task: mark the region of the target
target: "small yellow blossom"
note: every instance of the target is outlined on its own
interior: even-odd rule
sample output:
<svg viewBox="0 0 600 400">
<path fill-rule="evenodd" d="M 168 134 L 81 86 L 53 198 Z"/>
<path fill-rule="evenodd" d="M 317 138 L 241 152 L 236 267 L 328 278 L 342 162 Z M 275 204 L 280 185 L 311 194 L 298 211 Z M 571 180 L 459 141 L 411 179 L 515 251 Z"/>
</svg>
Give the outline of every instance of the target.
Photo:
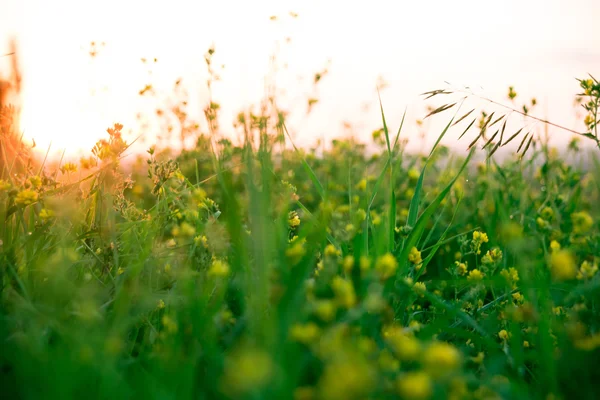
<svg viewBox="0 0 600 400">
<path fill-rule="evenodd" d="M 551 252 L 555 252 L 561 249 L 561 247 L 559 243 L 555 240 L 552 240 L 550 243 L 550 248 Z"/>
<path fill-rule="evenodd" d="M 334 257 L 341 256 L 341 251 L 336 248 L 333 244 L 329 244 L 325 247 L 324 254 L 327 257 Z"/>
<path fill-rule="evenodd" d="M 561 250 L 551 254 L 550 259 L 550 268 L 553 279 L 560 281 L 569 280 L 575 278 L 577 273 L 577 269 L 573 255 L 569 251 L 565 250 Z"/>
<path fill-rule="evenodd" d="M 376 212 L 372 210 L 370 213 L 371 221 L 374 226 L 376 226 L 380 225 L 382 220 L 380 215 Z"/>
<path fill-rule="evenodd" d="M 343 269 L 345 273 L 349 273 L 352 271 L 354 264 L 354 257 L 351 255 L 349 255 L 345 257 L 342 264 Z"/>
<path fill-rule="evenodd" d="M 404 332 L 400 327 L 395 326 L 390 328 L 386 328 L 384 331 L 384 338 L 389 345 L 391 349 L 398 358 L 402 360 L 409 361 L 416 360 L 421 351 L 421 344 L 416 338 Z"/>
<path fill-rule="evenodd" d="M 483 279 L 484 275 L 480 270 L 476 269 L 470 271 L 468 275 L 467 280 L 472 281 L 480 281 Z"/>
<path fill-rule="evenodd" d="M 512 294 L 512 298 L 516 301 L 518 302 L 522 302 L 524 300 L 524 296 L 519 292 L 516 292 Z"/>
<path fill-rule="evenodd" d="M 293 245 L 287 249 L 285 253 L 287 258 L 290 260 L 291 265 L 295 265 L 299 263 L 302 258 L 306 253 L 306 251 L 301 241 L 294 241 Z"/>
<path fill-rule="evenodd" d="M 363 209 L 361 208 L 357 210 L 355 214 L 355 217 L 358 222 L 361 222 L 365 220 L 366 218 L 366 211 Z"/>
<path fill-rule="evenodd" d="M 328 322 L 334 319 L 337 309 L 336 304 L 331 300 L 318 300 L 314 305 L 314 312 L 318 318 L 325 322 Z"/>
<path fill-rule="evenodd" d="M 587 280 L 592 278 L 598 271 L 598 267 L 596 264 L 589 261 L 584 261 L 581 265 L 576 277 L 577 277 L 578 280 Z"/>
<path fill-rule="evenodd" d="M 224 278 L 228 276 L 230 272 L 230 268 L 228 264 L 224 261 L 216 259 L 212 263 L 209 269 L 208 270 L 208 276 L 215 277 Z"/>
<path fill-rule="evenodd" d="M 412 263 L 413 264 L 417 265 L 422 263 L 421 253 L 416 247 L 412 247 L 408 255 L 408 261 Z"/>
<path fill-rule="evenodd" d="M 410 372 L 399 377 L 396 383 L 397 391 L 404 399 L 413 400 L 425 400 L 430 398 L 433 393 L 433 384 L 429 375 L 424 372 Z"/>
<path fill-rule="evenodd" d="M 477 356 L 471 357 L 470 360 L 475 363 L 478 364 L 482 364 L 484 360 L 485 356 L 486 355 L 482 352 L 478 352 Z"/>
<path fill-rule="evenodd" d="M 0 192 L 9 190 L 11 187 L 11 186 L 10 182 L 3 180 L 0 179 Z"/>
<path fill-rule="evenodd" d="M 408 172 L 408 174 L 407 174 L 409 179 L 412 183 L 416 183 L 420 176 L 420 172 L 416 169 L 415 168 L 411 168 Z"/>
<path fill-rule="evenodd" d="M 413 286 L 413 291 L 419 295 L 421 297 L 423 297 L 425 292 L 426 292 L 426 287 L 425 283 L 421 282 L 416 282 Z"/>
<path fill-rule="evenodd" d="M 305 324 L 297 324 L 293 325 L 290 329 L 290 338 L 293 340 L 306 345 L 310 344 L 318 338 L 320 334 L 320 329 L 314 322 L 310 322 Z"/>
<path fill-rule="evenodd" d="M 509 333 L 505 330 L 504 329 L 498 332 L 498 337 L 503 340 L 505 341 L 508 340 L 509 336 Z"/>
<path fill-rule="evenodd" d="M 541 210 L 540 215 L 542 218 L 548 221 L 551 221 L 554 217 L 554 212 L 552 208 L 550 207 L 545 207 L 545 208 Z"/>
<path fill-rule="evenodd" d="M 360 180 L 358 184 L 356 184 L 355 188 L 360 191 L 365 191 L 367 186 L 367 180 L 363 178 L 364 179 Z"/>
<path fill-rule="evenodd" d="M 515 285 L 519 280 L 519 276 L 518 272 L 514 267 L 510 267 L 510 268 L 506 270 L 502 270 L 500 273 L 506 280 L 509 283 Z"/>
<path fill-rule="evenodd" d="M 398 265 L 397 261 L 391 253 L 387 253 L 377 259 L 375 265 L 375 269 L 379 275 L 381 279 L 387 279 L 395 275 Z"/>
<path fill-rule="evenodd" d="M 193 226 L 186 222 L 182 222 L 179 226 L 175 226 L 172 230 L 171 234 L 175 237 L 190 237 L 194 236 L 195 232 L 195 228 Z"/>
<path fill-rule="evenodd" d="M 289 213 L 288 222 L 288 223 L 291 228 L 295 228 L 299 226 L 301 222 L 301 221 L 297 213 L 298 212 L 293 211 Z"/>
<path fill-rule="evenodd" d="M 579 235 L 586 234 L 592 227 L 594 222 L 592 218 L 588 212 L 582 211 L 583 212 L 578 212 L 571 214 L 571 218 L 573 225 L 573 233 Z"/>
<path fill-rule="evenodd" d="M 366 398 L 374 385 L 376 377 L 374 369 L 360 357 L 352 355 L 347 355 L 327 364 L 319 382 L 320 396 L 319 398 L 323 400 L 342 400 Z"/>
<path fill-rule="evenodd" d="M 563 312 L 563 308 L 561 307 L 562 306 L 552 307 L 552 311 L 555 316 L 560 316 Z"/>
<path fill-rule="evenodd" d="M 40 211 L 39 216 L 43 222 L 45 222 L 54 217 L 54 213 L 53 211 L 49 209 L 44 208 Z"/>
<path fill-rule="evenodd" d="M 487 234 L 483 232 L 478 231 L 474 231 L 473 234 L 473 238 L 471 244 L 472 252 L 473 250 L 476 254 L 480 254 L 481 252 L 480 248 L 482 243 L 487 243 L 489 240 Z"/>
<path fill-rule="evenodd" d="M 27 189 L 20 191 L 17 195 L 14 202 L 18 205 L 21 205 L 26 206 L 31 204 L 35 202 L 39 199 L 39 194 L 32 190 Z"/>
<path fill-rule="evenodd" d="M 467 271 L 467 264 L 463 262 L 461 262 L 455 261 L 456 268 L 456 272 L 457 274 L 462 276 L 466 275 Z"/>
<path fill-rule="evenodd" d="M 496 248 L 493 249 L 488 251 L 487 252 L 482 258 L 482 263 L 485 264 L 493 264 L 498 262 L 502 260 L 502 251 Z"/>
<path fill-rule="evenodd" d="M 67 162 L 60 167 L 60 169 L 63 174 L 65 173 L 76 172 L 77 170 L 77 165 L 71 162 Z"/>
<path fill-rule="evenodd" d="M 434 342 L 426 348 L 422 361 L 426 370 L 435 376 L 439 376 L 454 372 L 459 368 L 461 361 L 461 355 L 458 349 L 449 343 L 443 342 Z"/>
<path fill-rule="evenodd" d="M 356 296 L 352 282 L 344 279 L 337 275 L 333 280 L 332 284 L 332 288 L 335 294 L 336 301 L 339 306 L 349 308 L 353 307 L 356 303 Z"/>
<path fill-rule="evenodd" d="M 38 189 L 42 186 L 42 180 L 40 176 L 34 175 L 36 176 L 31 176 L 28 180 L 28 181 L 33 188 Z"/>
<path fill-rule="evenodd" d="M 366 272 L 370 267 L 371 261 L 370 263 L 370 259 L 366 256 L 362 255 L 359 260 L 359 265 L 360 269 L 362 272 Z"/>
<path fill-rule="evenodd" d="M 204 235 L 199 235 L 201 236 L 197 236 L 194 238 L 194 242 L 198 247 L 198 245 L 202 245 L 204 248 L 208 248 L 208 240 L 206 236 Z"/>
<path fill-rule="evenodd" d="M 221 382 L 223 390 L 238 398 L 243 395 L 249 393 L 253 390 L 262 387 L 268 383 L 273 374 L 274 368 L 273 363 L 269 355 L 265 352 L 261 350 L 250 348 L 245 348 L 237 351 L 227 357 L 225 364 L 224 374 Z"/>
</svg>

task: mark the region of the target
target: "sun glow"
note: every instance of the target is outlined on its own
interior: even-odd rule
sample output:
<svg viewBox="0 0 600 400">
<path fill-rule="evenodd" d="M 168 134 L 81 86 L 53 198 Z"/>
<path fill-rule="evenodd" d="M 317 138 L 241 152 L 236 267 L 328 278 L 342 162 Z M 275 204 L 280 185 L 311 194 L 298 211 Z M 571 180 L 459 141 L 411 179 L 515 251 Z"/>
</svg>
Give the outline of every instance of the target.
<svg viewBox="0 0 600 400">
<path fill-rule="evenodd" d="M 299 144 L 313 143 L 317 138 L 329 139 L 343 133 L 342 123 L 353 126 L 353 132 L 364 140 L 380 123 L 376 103 L 375 84 L 382 75 L 390 87 L 382 96 L 392 123 L 397 126 L 406 105 L 413 120 L 423 115 L 424 106 L 417 94 L 443 85 L 444 81 L 484 88 L 488 96 L 505 100 L 507 85 L 515 85 L 522 97 L 539 97 L 547 116 L 573 127 L 574 121 L 572 101 L 578 85 L 572 77 L 584 75 L 600 65 L 600 28 L 595 24 L 579 24 L 578 10 L 587 9 L 589 15 L 600 15 L 600 4 L 592 0 L 576 0 L 567 7 L 558 2 L 528 1 L 480 2 L 475 0 L 414 2 L 373 1 L 368 3 L 305 1 L 229 1 L 205 3 L 178 0 L 165 5 L 155 1 L 110 1 L 100 2 L 65 0 L 50 3 L 39 0 L 8 0 L 0 21 L 6 32 L 18 34 L 24 72 L 21 125 L 26 138 L 35 140 L 39 152 L 46 152 L 49 145 L 56 153 L 85 154 L 115 121 L 123 124 L 130 140 L 141 134 L 139 149 L 156 141 L 157 125 L 143 125 L 135 116 L 141 112 L 152 116 L 159 103 L 138 94 L 150 82 L 160 95 L 172 95 L 173 82 L 181 77 L 188 91 L 192 117 L 201 118 L 208 96 L 205 86 L 207 77 L 203 54 L 214 42 L 222 80 L 213 89 L 221 105 L 224 131 L 229 130 L 236 113 L 263 97 L 264 77 L 269 74 L 269 58 L 279 45 L 278 86 L 287 90 L 282 96 L 283 104 L 300 111 L 291 127 L 298 133 Z M 314 95 L 320 99 L 314 111 L 307 118 L 305 103 L 296 106 L 296 99 Z M 316 92 L 310 83 L 312 75 L 326 67 L 331 72 Z M 141 63 L 141 59 L 158 59 L 158 63 Z"/>
</svg>

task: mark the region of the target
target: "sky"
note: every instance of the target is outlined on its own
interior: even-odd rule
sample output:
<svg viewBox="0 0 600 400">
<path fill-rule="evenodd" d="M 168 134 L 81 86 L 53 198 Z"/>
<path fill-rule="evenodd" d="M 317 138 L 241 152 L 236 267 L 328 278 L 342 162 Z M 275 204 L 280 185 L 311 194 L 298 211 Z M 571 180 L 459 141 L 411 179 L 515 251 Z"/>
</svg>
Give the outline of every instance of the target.
<svg viewBox="0 0 600 400">
<path fill-rule="evenodd" d="M 376 87 L 381 78 L 388 84 L 380 93 L 389 126 L 395 130 L 407 108 L 406 134 L 412 146 L 428 146 L 451 114 L 433 117 L 426 139 L 418 138 L 415 120 L 425 116 L 427 103 L 418 95 L 429 90 L 447 87 L 445 81 L 456 87 L 468 86 L 483 96 L 506 103 L 507 86 L 513 85 L 518 93 L 517 106 L 535 96 L 539 103 L 532 114 L 574 129 L 584 129 L 576 118 L 573 101 L 578 89 L 577 78 L 600 74 L 600 24 L 600 0 L 487 0 L 372 1 L 311 0 L 199 1 L 77 0 L 0 0 L 0 56 L 8 51 L 8 38 L 14 34 L 19 41 L 20 61 L 23 68 L 22 126 L 25 138 L 34 139 L 42 152 L 52 143 L 52 152 L 86 153 L 114 122 L 122 122 L 126 129 L 136 129 L 129 137 L 142 136 L 136 145 L 142 150 L 156 141 L 156 127 L 137 131 L 136 114 L 154 109 L 160 100 L 141 97 L 138 92 L 150 82 L 162 96 L 171 93 L 174 81 L 182 77 L 182 85 L 189 91 L 191 114 L 199 117 L 208 99 L 204 53 L 214 44 L 214 61 L 221 79 L 213 85 L 213 99 L 221 104 L 223 133 L 232 135 L 234 115 L 263 98 L 266 76 L 270 75 L 270 58 L 276 51 L 279 68 L 276 77 L 281 105 L 292 111 L 288 124 L 298 145 L 310 145 L 318 139 L 330 140 L 350 133 L 365 141 L 381 124 Z M 554 143 L 564 145 L 572 135 L 552 129 Z M 325 69 L 329 72 L 316 88 L 311 84 L 314 74 Z M 320 101 L 307 116 L 306 99 L 314 96 Z M 91 41 L 99 44 L 96 57 L 89 56 Z M 456 136 L 448 135 L 448 144 L 456 146 Z M 0 70 L 7 65 L 7 57 L 0 57 Z M 158 61 L 143 65 L 140 58 Z"/>
</svg>

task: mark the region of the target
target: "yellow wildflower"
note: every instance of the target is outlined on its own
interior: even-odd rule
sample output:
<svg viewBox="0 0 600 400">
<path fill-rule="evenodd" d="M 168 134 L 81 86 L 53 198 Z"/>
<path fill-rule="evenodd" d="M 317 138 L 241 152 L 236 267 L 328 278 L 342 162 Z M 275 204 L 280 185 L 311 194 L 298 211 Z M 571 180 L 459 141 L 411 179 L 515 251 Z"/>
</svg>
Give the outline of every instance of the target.
<svg viewBox="0 0 600 400">
<path fill-rule="evenodd" d="M 480 254 L 481 252 L 480 248 L 482 243 L 487 243 L 489 240 L 487 234 L 483 232 L 478 231 L 474 231 L 472 240 L 471 245 L 472 250 L 477 254 Z"/>
<path fill-rule="evenodd" d="M 424 400 L 430 398 L 433 392 L 433 385 L 430 376 L 424 372 L 410 372 L 399 377 L 396 383 L 397 391 L 404 399 L 415 400 Z"/>
<path fill-rule="evenodd" d="M 3 180 L 0 179 L 0 192 L 2 191 L 6 191 L 11 188 L 11 186 L 10 182 Z"/>
<path fill-rule="evenodd" d="M 323 400 L 344 400 L 365 398 L 374 386 L 376 377 L 373 368 L 361 358 L 353 355 L 345 355 L 344 357 L 340 357 L 334 361 L 327 364 L 319 382 L 320 396 L 319 398 Z"/>
<path fill-rule="evenodd" d="M 324 254 L 327 257 L 336 257 L 341 255 L 341 251 L 336 248 L 333 244 L 329 244 L 325 247 Z"/>
<path fill-rule="evenodd" d="M 38 189 L 42 186 L 42 181 L 41 177 L 36 175 L 37 176 L 31 176 L 28 180 L 28 181 L 33 188 Z"/>
<path fill-rule="evenodd" d="M 76 172 L 77 168 L 77 165 L 71 162 L 67 162 L 60 167 L 60 169 L 63 174 L 65 173 Z"/>
<path fill-rule="evenodd" d="M 412 183 L 416 183 L 420 176 L 420 172 L 416 169 L 415 168 L 411 168 L 408 172 L 408 174 L 407 174 L 409 179 Z"/>
<path fill-rule="evenodd" d="M 461 262 L 455 261 L 456 268 L 456 272 L 457 274 L 462 276 L 466 275 L 467 271 L 467 264 L 463 262 Z"/>
<path fill-rule="evenodd" d="M 290 261 L 291 265 L 296 265 L 302 258 L 305 255 L 306 251 L 304 247 L 302 242 L 300 241 L 296 242 L 295 240 L 295 242 L 292 246 L 287 249 L 285 253 L 287 257 Z"/>
<path fill-rule="evenodd" d="M 333 280 L 332 284 L 332 288 L 335 294 L 336 301 L 341 307 L 352 308 L 356 303 L 356 296 L 352 282 L 344 279 L 337 275 Z"/>
<path fill-rule="evenodd" d="M 421 282 L 416 282 L 413 286 L 413 291 L 419 295 L 421 297 L 423 297 L 425 292 L 426 292 L 426 287 L 425 283 Z"/>
<path fill-rule="evenodd" d="M 54 217 L 54 213 L 53 211 L 49 209 L 44 208 L 40 211 L 39 216 L 43 222 L 45 222 Z"/>
<path fill-rule="evenodd" d="M 569 280 L 575 278 L 577 273 L 577 269 L 573 255 L 569 251 L 565 250 L 561 250 L 551 254 L 550 261 L 550 268 L 553 279 L 560 281 Z"/>
<path fill-rule="evenodd" d="M 363 179 L 359 181 L 355 188 L 360 191 L 365 191 L 367 186 L 367 180 L 363 178 Z"/>
<path fill-rule="evenodd" d="M 443 342 L 435 342 L 428 346 L 428 347 L 425 351 L 422 362 L 426 370 L 435 376 L 441 376 L 456 371 L 456 369 L 460 367 L 461 361 L 461 355 L 458 349 L 449 343 Z"/>
<path fill-rule="evenodd" d="M 26 206 L 31 204 L 35 202 L 39 199 L 39 194 L 32 190 L 27 189 L 20 191 L 17 195 L 14 202 L 18 205 L 21 205 Z"/>
<path fill-rule="evenodd" d="M 408 261 L 416 265 L 421 264 L 422 260 L 421 256 L 421 252 L 415 247 L 413 246 L 410 251 L 408 255 Z"/>
<path fill-rule="evenodd" d="M 267 353 L 261 350 L 249 348 L 245 348 L 237 351 L 227 357 L 225 364 L 225 369 L 221 384 L 224 391 L 228 392 L 235 396 L 240 396 L 248 393 L 267 384 L 272 376 L 274 368 L 272 360 Z"/>
<path fill-rule="evenodd" d="M 331 321 L 335 316 L 337 309 L 335 303 L 331 300 L 320 300 L 315 303 L 314 308 L 314 312 L 318 318 L 325 322 Z"/>
<path fill-rule="evenodd" d="M 577 277 L 578 280 L 585 280 L 590 279 L 596 274 L 598 270 L 598 266 L 594 263 L 588 261 L 584 261 L 581 265 L 576 277 Z"/>
<path fill-rule="evenodd" d="M 386 328 L 384 331 L 384 338 L 398 358 L 407 361 L 415 360 L 421 352 L 421 344 L 416 338 L 404 332 L 400 327 L 395 326 L 390 328 Z"/>
<path fill-rule="evenodd" d="M 361 271 L 363 272 L 367 271 L 370 267 L 370 260 L 366 255 L 365 257 L 364 255 L 360 257 L 359 262 L 359 266 Z"/>
<path fill-rule="evenodd" d="M 212 263 L 209 269 L 208 270 L 208 276 L 215 277 L 224 278 L 228 276 L 230 272 L 230 268 L 228 264 L 224 261 L 216 259 Z"/>
<path fill-rule="evenodd" d="M 297 324 L 293 325 L 290 329 L 290 338 L 293 340 L 303 344 L 308 345 L 319 337 L 320 333 L 320 329 L 314 322 L 310 322 L 305 324 Z"/>
<path fill-rule="evenodd" d="M 483 279 L 484 275 L 480 270 L 476 269 L 475 269 L 471 271 L 470 271 L 468 276 L 467 279 L 467 280 L 472 281 L 480 281 Z"/>
<path fill-rule="evenodd" d="M 592 228 L 594 222 L 590 214 L 584 211 L 571 214 L 571 218 L 573 225 L 573 233 L 578 235 L 585 234 Z"/>
<path fill-rule="evenodd" d="M 208 240 L 206 236 L 204 235 L 199 235 L 194 238 L 194 242 L 198 247 L 198 245 L 202 245 L 204 248 L 208 248 Z"/>
<path fill-rule="evenodd" d="M 342 264 L 343 269 L 345 273 L 349 273 L 352 271 L 354 264 L 354 257 L 350 255 L 349 255 L 345 257 Z"/>
<path fill-rule="evenodd" d="M 300 225 L 301 221 L 297 213 L 298 212 L 293 211 L 289 213 L 288 219 L 288 223 L 291 228 L 294 228 Z"/>
<path fill-rule="evenodd" d="M 482 258 L 482 263 L 485 264 L 493 264 L 502 260 L 502 251 L 496 248 L 493 249 L 488 251 L 487 252 Z"/>
<path fill-rule="evenodd" d="M 386 254 L 378 258 L 375 264 L 375 269 L 381 278 L 385 280 L 395 275 L 395 273 L 398 266 L 397 260 L 395 258 L 391 253 L 386 253 Z"/>
</svg>

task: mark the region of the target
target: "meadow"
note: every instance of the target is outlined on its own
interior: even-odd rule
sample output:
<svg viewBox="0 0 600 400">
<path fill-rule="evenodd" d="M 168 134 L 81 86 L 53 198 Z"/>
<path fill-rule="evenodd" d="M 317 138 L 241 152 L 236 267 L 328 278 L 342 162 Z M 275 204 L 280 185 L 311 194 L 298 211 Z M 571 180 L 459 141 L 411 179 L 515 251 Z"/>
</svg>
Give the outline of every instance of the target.
<svg viewBox="0 0 600 400">
<path fill-rule="evenodd" d="M 600 249 L 600 147 L 597 129 L 600 83 L 593 78 L 579 81 L 587 131 L 574 137 L 567 149 L 550 148 L 542 132 L 506 131 L 507 115 L 461 110 L 448 104 L 432 110 L 430 118 L 448 118 L 435 146 L 422 155 L 405 152 L 407 132 L 387 126 L 383 106 L 381 127 L 372 133 L 374 152 L 354 139 L 334 140 L 329 148 L 296 148 L 287 130 L 285 113 L 269 98 L 257 113 L 240 113 L 235 125 L 244 141 L 216 140 L 219 104 L 212 102 L 204 109 L 209 132 L 198 133 L 196 147 L 176 153 L 153 147 L 131 164 L 122 162 L 128 148 L 119 123 L 111 126 L 89 155 L 78 163 L 29 158 L 10 117 L 15 110 L 4 105 L 1 110 L 0 241 L 0 393 L 6 399 L 338 399 L 596 399 L 600 352 L 599 275 Z M 448 129 L 465 129 L 464 151 L 451 150 L 440 144 Z M 521 146 L 502 159 L 494 153 L 509 142 Z M 428 94 L 443 97 L 443 90 Z M 511 87 L 508 99 L 517 97 Z"/>
</svg>

